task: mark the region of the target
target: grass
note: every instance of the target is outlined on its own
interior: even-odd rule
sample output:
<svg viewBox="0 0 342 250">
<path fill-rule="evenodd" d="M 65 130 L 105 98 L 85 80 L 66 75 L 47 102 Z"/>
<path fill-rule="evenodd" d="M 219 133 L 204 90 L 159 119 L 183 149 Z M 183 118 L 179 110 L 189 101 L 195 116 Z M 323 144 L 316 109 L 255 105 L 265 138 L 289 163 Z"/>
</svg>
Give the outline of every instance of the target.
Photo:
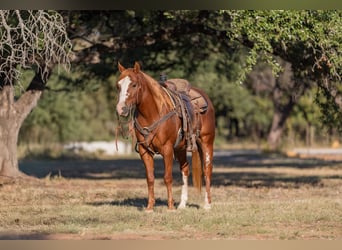
<svg viewBox="0 0 342 250">
<path fill-rule="evenodd" d="M 161 163 L 156 161 L 156 208 L 153 214 L 143 212 L 147 202 L 146 181 L 139 160 L 95 161 L 63 161 L 58 164 L 60 171 L 55 171 L 56 162 L 48 161 L 40 162 L 40 172 L 45 165 L 50 174 L 37 180 L 21 180 L 11 183 L 0 185 L 0 239 L 342 239 L 342 169 L 339 162 L 330 162 L 306 160 L 302 161 L 263 157 L 253 160 L 253 167 L 249 162 L 253 159 L 249 156 L 244 160 L 234 162 L 234 158 L 217 159 L 213 176 L 213 207 L 210 212 L 202 209 L 204 193 L 200 195 L 191 187 L 189 191 L 189 205 L 186 209 L 168 213 L 166 203 L 166 189 L 163 183 Z M 174 170 L 174 197 L 177 204 L 179 202 L 181 189 L 179 170 Z M 36 166 L 36 162 L 30 162 L 23 165 Z M 81 168 L 92 164 L 92 168 Z"/>
</svg>

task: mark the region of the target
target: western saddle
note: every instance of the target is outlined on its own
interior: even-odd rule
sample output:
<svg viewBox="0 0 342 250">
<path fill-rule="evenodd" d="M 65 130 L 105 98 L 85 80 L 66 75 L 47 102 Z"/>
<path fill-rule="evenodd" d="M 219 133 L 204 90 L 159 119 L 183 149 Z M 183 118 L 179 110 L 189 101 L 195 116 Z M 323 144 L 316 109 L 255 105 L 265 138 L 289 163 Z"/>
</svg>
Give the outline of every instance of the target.
<svg viewBox="0 0 342 250">
<path fill-rule="evenodd" d="M 208 104 L 204 97 L 197 91 L 193 88 L 192 88 L 190 83 L 186 80 L 177 78 L 173 79 L 167 79 L 167 75 L 161 73 L 159 83 L 162 85 L 172 98 L 177 108 L 177 112 L 182 120 L 182 125 L 183 135 L 185 136 L 187 144 L 187 151 L 191 152 L 197 150 L 197 146 L 196 141 L 198 139 L 201 125 L 199 117 L 199 114 L 204 112 L 207 110 Z"/>
</svg>

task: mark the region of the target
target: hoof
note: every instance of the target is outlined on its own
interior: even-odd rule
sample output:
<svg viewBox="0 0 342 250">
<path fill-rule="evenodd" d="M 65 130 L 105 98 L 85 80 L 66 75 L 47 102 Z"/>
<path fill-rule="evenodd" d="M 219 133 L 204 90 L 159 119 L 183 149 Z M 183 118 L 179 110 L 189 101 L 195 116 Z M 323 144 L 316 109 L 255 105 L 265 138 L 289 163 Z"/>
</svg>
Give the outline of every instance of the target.
<svg viewBox="0 0 342 250">
<path fill-rule="evenodd" d="M 173 208 L 169 208 L 168 207 L 167 212 L 176 212 L 176 210 L 173 206 Z"/>
<path fill-rule="evenodd" d="M 211 208 L 211 204 L 205 204 L 203 207 L 204 209 L 208 211 L 209 210 L 211 210 L 212 206 Z"/>
<path fill-rule="evenodd" d="M 145 213 L 153 213 L 154 212 L 153 208 L 146 208 L 145 211 Z"/>
<path fill-rule="evenodd" d="M 175 210 L 175 207 L 173 203 L 172 205 L 170 205 L 168 206 L 168 210 Z"/>
<path fill-rule="evenodd" d="M 184 203 L 180 203 L 178 207 L 176 208 L 179 209 L 185 209 L 186 208 L 186 204 Z"/>
</svg>

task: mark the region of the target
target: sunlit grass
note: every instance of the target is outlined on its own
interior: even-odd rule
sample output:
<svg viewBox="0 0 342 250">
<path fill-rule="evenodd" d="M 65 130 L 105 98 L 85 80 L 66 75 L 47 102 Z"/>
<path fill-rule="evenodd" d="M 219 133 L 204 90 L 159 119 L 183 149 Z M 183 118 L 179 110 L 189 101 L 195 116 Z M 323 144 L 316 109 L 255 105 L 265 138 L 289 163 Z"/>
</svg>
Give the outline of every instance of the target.
<svg viewBox="0 0 342 250">
<path fill-rule="evenodd" d="M 62 175 L 51 176 L 35 181 L 21 181 L 0 186 L 0 237 L 36 234 L 44 237 L 62 234 L 72 238 L 99 239 L 103 238 L 116 239 L 126 238 L 161 239 L 342 239 L 342 188 L 341 167 L 326 167 L 326 172 L 321 168 L 311 169 L 303 175 L 302 170 L 278 167 L 269 170 L 278 182 L 267 182 L 248 185 L 249 178 L 268 170 L 262 168 L 254 169 L 228 169 L 218 166 L 215 170 L 217 175 L 240 172 L 251 176 L 244 176 L 245 182 L 232 181 L 226 185 L 224 181 L 212 186 L 213 208 L 209 211 L 202 209 L 204 192 L 200 196 L 194 188 L 190 186 L 188 208 L 169 212 L 166 205 L 166 189 L 161 178 L 157 178 L 155 187 L 156 205 L 154 213 L 145 213 L 147 198 L 146 180 L 142 178 L 121 178 L 88 179 L 66 178 Z M 179 204 L 181 187 L 176 180 L 173 188 L 175 203 Z M 319 183 L 303 182 L 300 176 L 317 176 Z M 296 186 L 291 183 L 298 181 L 302 181 Z"/>
</svg>

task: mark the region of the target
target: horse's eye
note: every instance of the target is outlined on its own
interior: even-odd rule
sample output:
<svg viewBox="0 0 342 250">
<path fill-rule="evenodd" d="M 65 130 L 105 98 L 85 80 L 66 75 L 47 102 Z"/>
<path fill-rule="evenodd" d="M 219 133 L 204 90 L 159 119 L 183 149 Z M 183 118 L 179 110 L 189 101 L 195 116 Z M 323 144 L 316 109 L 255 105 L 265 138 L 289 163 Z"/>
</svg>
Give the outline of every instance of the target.
<svg viewBox="0 0 342 250">
<path fill-rule="evenodd" d="M 132 86 L 134 88 L 138 85 L 135 83 L 133 83 Z"/>
</svg>

